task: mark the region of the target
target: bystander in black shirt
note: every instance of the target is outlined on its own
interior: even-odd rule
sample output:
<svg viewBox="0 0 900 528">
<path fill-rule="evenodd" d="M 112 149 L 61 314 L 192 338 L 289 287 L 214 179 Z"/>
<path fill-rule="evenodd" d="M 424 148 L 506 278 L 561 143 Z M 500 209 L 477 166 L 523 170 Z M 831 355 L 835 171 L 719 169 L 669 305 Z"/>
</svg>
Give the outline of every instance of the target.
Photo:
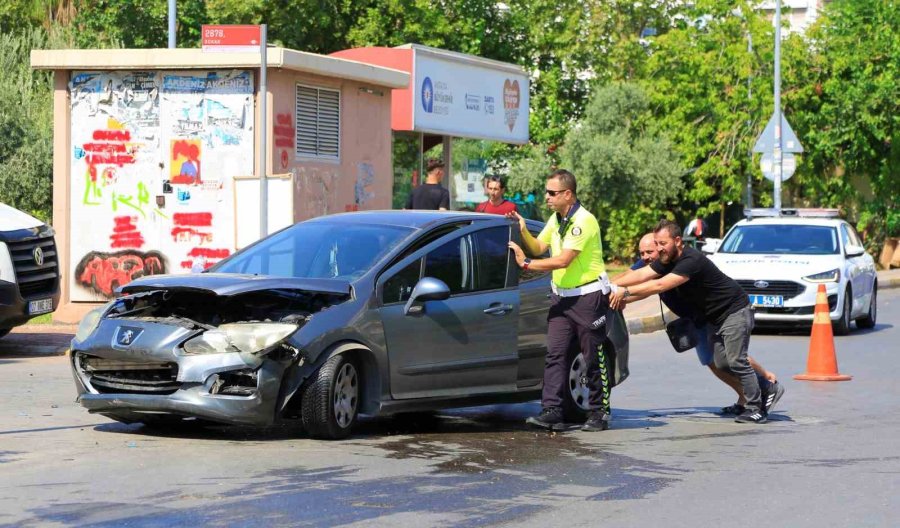
<svg viewBox="0 0 900 528">
<path fill-rule="evenodd" d="M 686 246 L 677 260 L 664 265 L 658 260 L 650 264 L 652 270 L 661 275 L 672 273 L 689 279 L 673 290 L 700 314 L 704 314 L 706 320 L 721 325 L 728 316 L 749 305 L 748 297 L 739 284 L 719 270 L 717 266 L 698 250 Z"/>
<path fill-rule="evenodd" d="M 671 290 L 666 291 L 659 294 L 660 299 L 675 315 L 689 319 L 697 325 L 701 326 L 705 324 L 705 317 L 702 311 L 698 311 L 681 295 L 679 291 L 682 285 Z M 640 269 L 648 265 L 642 259 L 638 259 L 629 269 L 634 270 Z"/>
<path fill-rule="evenodd" d="M 405 209 L 416 209 L 437 210 L 441 208 L 449 209 L 449 191 L 440 184 L 432 184 L 426 183 L 418 186 L 412 190 L 407 200 Z"/>
</svg>

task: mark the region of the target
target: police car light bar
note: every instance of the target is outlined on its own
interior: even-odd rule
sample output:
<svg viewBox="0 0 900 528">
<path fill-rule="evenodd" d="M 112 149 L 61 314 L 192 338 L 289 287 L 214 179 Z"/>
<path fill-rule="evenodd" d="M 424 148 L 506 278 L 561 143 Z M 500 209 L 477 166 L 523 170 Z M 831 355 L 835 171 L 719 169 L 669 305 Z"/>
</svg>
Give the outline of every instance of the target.
<svg viewBox="0 0 900 528">
<path fill-rule="evenodd" d="M 783 216 L 798 217 L 821 218 L 840 218 L 840 213 L 839 209 L 823 208 L 784 208 L 779 210 L 772 208 L 752 208 L 744 210 L 744 215 L 749 219 L 757 217 L 776 217 Z"/>
</svg>

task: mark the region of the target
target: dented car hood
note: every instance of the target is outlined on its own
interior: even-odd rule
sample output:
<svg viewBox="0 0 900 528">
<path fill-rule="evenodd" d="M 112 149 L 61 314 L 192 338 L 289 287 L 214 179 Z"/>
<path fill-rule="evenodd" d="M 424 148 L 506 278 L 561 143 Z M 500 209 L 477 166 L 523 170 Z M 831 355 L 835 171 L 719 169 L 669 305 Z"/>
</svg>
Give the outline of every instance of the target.
<svg viewBox="0 0 900 528">
<path fill-rule="evenodd" d="M 131 294 L 155 290 L 193 290 L 210 292 L 220 296 L 232 296 L 256 291 L 285 289 L 334 294 L 349 294 L 351 290 L 349 281 L 336 279 L 290 278 L 244 274 L 222 273 L 201 273 L 184 275 L 153 275 L 138 279 L 119 289 L 119 294 Z"/>
</svg>

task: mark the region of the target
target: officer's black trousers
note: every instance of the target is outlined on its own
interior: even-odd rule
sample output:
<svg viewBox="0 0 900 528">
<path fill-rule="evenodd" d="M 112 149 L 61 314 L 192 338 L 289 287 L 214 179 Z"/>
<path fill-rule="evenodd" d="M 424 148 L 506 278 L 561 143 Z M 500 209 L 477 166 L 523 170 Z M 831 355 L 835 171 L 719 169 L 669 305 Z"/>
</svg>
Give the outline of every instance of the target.
<svg viewBox="0 0 900 528">
<path fill-rule="evenodd" d="M 570 362 L 566 356 L 571 343 L 576 340 L 587 368 L 586 377 L 589 392 L 587 404 L 588 409 L 610 412 L 610 399 L 611 374 L 608 370 L 604 347 L 607 340 L 606 317 L 609 305 L 609 296 L 598 291 L 579 296 L 571 297 L 560 297 L 552 293 L 552 301 L 548 317 L 547 354 L 545 364 L 542 403 L 542 407 L 562 407 L 566 394 L 570 390 L 569 379 Z"/>
</svg>

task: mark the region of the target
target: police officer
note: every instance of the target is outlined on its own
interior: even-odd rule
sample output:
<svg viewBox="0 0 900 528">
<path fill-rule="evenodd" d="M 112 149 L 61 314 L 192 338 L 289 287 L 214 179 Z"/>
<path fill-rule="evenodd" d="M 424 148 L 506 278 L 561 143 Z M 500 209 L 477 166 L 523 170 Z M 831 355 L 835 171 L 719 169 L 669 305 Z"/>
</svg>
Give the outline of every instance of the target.
<svg viewBox="0 0 900 528">
<path fill-rule="evenodd" d="M 609 305 L 609 286 L 602 257 L 602 250 L 598 221 L 578 202 L 576 180 L 572 173 L 563 169 L 552 172 L 546 183 L 546 202 L 555 213 L 536 239 L 530 234 L 522 217 L 513 211 L 507 217 L 518 220 L 523 244 L 530 255 L 539 255 L 550 249 L 552 257 L 544 259 L 527 259 L 522 248 L 514 242 L 509 243 L 520 268 L 552 272 L 552 301 L 548 316 L 547 352 L 544 373 L 541 414 L 526 420 L 528 424 L 552 430 L 565 430 L 567 418 L 564 413 L 563 404 L 568 386 L 569 365 L 566 357 L 570 342 L 576 337 L 587 368 L 586 379 L 589 391 L 588 406 L 590 410 L 582 429 L 590 432 L 609 429 L 611 379 L 609 375 L 603 345 L 607 338 L 606 315 Z"/>
</svg>

